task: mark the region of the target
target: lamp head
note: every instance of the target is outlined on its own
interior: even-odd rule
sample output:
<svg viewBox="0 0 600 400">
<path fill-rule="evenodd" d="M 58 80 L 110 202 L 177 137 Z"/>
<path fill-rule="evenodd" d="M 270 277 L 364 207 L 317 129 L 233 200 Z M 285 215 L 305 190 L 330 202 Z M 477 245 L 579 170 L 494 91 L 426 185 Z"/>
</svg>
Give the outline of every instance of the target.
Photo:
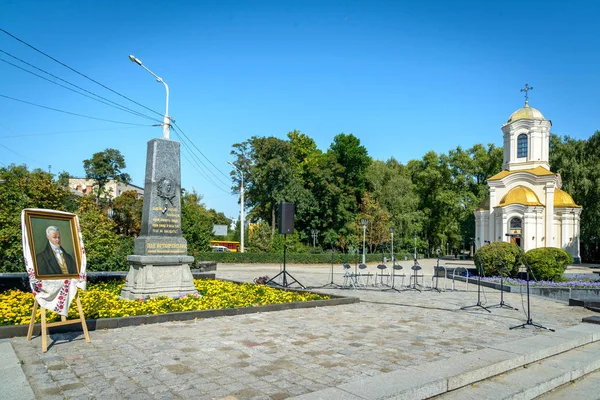
<svg viewBox="0 0 600 400">
<path fill-rule="evenodd" d="M 368 221 L 368 219 L 366 218 L 361 218 L 360 221 L 363 227 L 365 227 L 367 225 Z"/>
<path fill-rule="evenodd" d="M 391 234 L 392 233 L 393 235 L 394 231 L 394 227 L 390 227 L 389 229 Z"/>
<path fill-rule="evenodd" d="M 135 56 L 131 55 L 129 55 L 129 59 L 133 62 L 141 66 L 142 64 L 141 60 L 137 59 Z"/>
</svg>

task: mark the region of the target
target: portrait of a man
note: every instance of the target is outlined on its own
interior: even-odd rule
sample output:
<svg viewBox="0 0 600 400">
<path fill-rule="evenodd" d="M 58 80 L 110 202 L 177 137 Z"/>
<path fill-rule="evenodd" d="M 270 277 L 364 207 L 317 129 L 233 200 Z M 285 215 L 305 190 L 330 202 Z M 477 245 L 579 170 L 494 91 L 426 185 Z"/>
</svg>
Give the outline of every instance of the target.
<svg viewBox="0 0 600 400">
<path fill-rule="evenodd" d="M 47 241 L 46 245 L 42 251 L 36 254 L 37 270 L 38 275 L 50 275 L 73 274 L 78 274 L 75 258 L 64 249 L 61 244 L 61 234 L 60 230 L 57 226 L 51 225 L 47 227 L 45 232 Z"/>
</svg>

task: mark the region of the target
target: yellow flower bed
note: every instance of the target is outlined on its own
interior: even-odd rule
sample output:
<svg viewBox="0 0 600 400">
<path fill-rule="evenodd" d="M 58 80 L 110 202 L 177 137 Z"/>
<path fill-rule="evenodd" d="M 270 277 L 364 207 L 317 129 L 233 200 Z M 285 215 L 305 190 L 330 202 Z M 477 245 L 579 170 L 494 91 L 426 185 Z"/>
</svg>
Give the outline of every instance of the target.
<svg viewBox="0 0 600 400">
<path fill-rule="evenodd" d="M 124 281 L 116 281 L 105 283 L 89 284 L 86 292 L 79 293 L 85 315 L 89 319 L 133 316 L 137 315 L 160 314 L 172 312 L 248 307 L 264 305 L 329 299 L 329 296 L 310 293 L 301 293 L 282 290 L 263 285 L 244 283 L 240 284 L 215 280 L 195 280 L 194 285 L 201 296 L 189 295 L 174 299 L 169 297 L 159 297 L 136 300 L 126 300 L 118 298 L 124 285 Z M 32 293 L 18 290 L 11 290 L 0 294 L 0 325 L 16 325 L 29 324 L 34 300 Z M 61 318 L 58 314 L 48 311 L 47 316 L 48 322 L 57 321 Z M 69 311 L 69 318 L 77 318 L 77 311 L 76 306 L 73 302 Z M 36 318 L 36 322 L 40 322 L 41 311 L 38 307 Z"/>
</svg>

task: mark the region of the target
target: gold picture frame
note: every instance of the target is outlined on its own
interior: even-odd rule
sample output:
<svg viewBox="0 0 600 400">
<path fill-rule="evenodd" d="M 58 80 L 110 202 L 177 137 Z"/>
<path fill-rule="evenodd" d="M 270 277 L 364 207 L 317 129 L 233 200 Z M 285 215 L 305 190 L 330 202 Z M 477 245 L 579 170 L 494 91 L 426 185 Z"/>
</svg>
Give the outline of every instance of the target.
<svg viewBox="0 0 600 400">
<path fill-rule="evenodd" d="M 29 245 L 36 278 L 40 280 L 49 279 L 79 278 L 82 262 L 81 252 L 76 223 L 76 215 L 62 212 L 25 210 L 25 224 L 29 240 Z"/>
</svg>

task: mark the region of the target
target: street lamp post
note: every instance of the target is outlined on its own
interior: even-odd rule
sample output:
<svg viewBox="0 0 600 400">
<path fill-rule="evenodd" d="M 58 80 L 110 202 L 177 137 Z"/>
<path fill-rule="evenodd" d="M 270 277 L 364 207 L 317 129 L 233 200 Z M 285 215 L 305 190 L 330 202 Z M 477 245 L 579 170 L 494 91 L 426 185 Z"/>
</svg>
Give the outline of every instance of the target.
<svg viewBox="0 0 600 400">
<path fill-rule="evenodd" d="M 129 59 L 143 68 L 156 78 L 156 81 L 161 83 L 165 86 L 166 92 L 166 109 L 163 121 L 163 137 L 166 139 L 170 139 L 170 118 L 168 114 L 169 100 L 169 89 L 167 84 L 162 78 L 158 76 L 149 69 L 143 64 L 141 60 L 132 55 L 129 55 Z"/>
<path fill-rule="evenodd" d="M 367 223 L 370 221 L 366 218 L 361 218 L 360 221 L 362 225 L 363 231 L 363 246 L 362 263 L 365 264 L 366 258 L 365 254 L 366 234 L 366 229 Z"/>
<path fill-rule="evenodd" d="M 418 257 L 417 256 L 417 234 L 415 231 L 414 236 L 414 259 L 416 263 Z"/>
<path fill-rule="evenodd" d="M 316 248 L 316 237 L 318 236 L 319 230 L 315 229 L 311 229 L 311 234 L 313 238 L 313 248 Z"/>
<path fill-rule="evenodd" d="M 244 233 L 245 229 L 244 208 L 244 177 L 243 172 L 239 169 L 232 163 L 228 162 L 241 176 L 240 195 L 240 218 L 241 222 L 240 239 L 241 243 L 240 252 L 244 253 Z"/>
<path fill-rule="evenodd" d="M 391 252 L 392 266 L 396 265 L 395 264 L 394 251 L 394 227 L 390 227 L 389 230 L 390 230 L 391 238 Z"/>
</svg>

